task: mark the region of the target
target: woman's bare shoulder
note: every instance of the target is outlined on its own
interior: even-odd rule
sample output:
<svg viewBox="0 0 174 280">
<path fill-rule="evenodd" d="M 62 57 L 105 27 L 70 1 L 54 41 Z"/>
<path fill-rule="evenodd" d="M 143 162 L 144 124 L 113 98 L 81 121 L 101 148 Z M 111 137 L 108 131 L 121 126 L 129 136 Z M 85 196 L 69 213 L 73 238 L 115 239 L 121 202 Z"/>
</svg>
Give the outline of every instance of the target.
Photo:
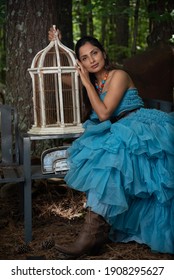
<svg viewBox="0 0 174 280">
<path fill-rule="evenodd" d="M 116 79 L 118 83 L 118 81 L 119 79 L 120 83 L 124 83 L 127 84 L 128 87 L 134 87 L 134 84 L 131 78 L 127 72 L 121 69 L 114 69 L 116 70 L 112 70 L 110 74 L 111 80 L 115 80 Z"/>
<path fill-rule="evenodd" d="M 110 73 L 110 76 L 111 80 L 119 79 L 123 81 L 128 81 L 130 77 L 129 77 L 128 73 L 123 70 L 119 69 L 114 69 L 116 70 L 112 70 Z"/>
<path fill-rule="evenodd" d="M 110 72 L 112 76 L 118 75 L 121 76 L 126 76 L 124 77 L 129 76 L 127 72 L 121 69 L 115 69 Z"/>
</svg>

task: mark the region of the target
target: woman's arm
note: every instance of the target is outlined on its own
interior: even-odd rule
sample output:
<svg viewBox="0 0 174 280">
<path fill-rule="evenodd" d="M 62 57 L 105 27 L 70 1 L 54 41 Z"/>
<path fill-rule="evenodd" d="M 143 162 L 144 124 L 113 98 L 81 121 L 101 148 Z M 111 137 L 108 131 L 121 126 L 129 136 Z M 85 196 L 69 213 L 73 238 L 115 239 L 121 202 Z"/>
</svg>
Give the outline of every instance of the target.
<svg viewBox="0 0 174 280">
<path fill-rule="evenodd" d="M 100 121 L 104 121 L 108 119 L 109 119 L 113 112 L 119 104 L 126 90 L 127 89 L 132 86 L 133 88 L 133 84 L 129 76 L 125 71 L 119 70 L 115 70 L 111 72 L 110 73 L 110 77 L 108 77 L 107 84 L 107 93 L 104 100 L 102 101 L 99 97 L 94 87 L 90 81 L 89 77 L 89 73 L 88 73 L 80 62 L 78 62 L 80 68 L 77 68 L 78 71 L 82 82 L 85 87 L 87 91 L 88 96 L 91 103 L 92 107 L 98 116 Z"/>
</svg>

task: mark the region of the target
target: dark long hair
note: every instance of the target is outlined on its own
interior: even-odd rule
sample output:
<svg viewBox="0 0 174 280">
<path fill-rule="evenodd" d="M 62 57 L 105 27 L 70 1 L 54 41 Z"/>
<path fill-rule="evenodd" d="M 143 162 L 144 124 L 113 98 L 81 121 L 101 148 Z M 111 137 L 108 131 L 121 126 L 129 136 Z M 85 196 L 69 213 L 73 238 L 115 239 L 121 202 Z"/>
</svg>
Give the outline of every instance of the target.
<svg viewBox="0 0 174 280">
<path fill-rule="evenodd" d="M 77 41 L 75 48 L 75 51 L 77 59 L 80 60 L 79 52 L 81 47 L 87 43 L 89 43 L 94 46 L 101 50 L 102 54 L 103 53 L 105 60 L 105 69 L 108 71 L 118 68 L 112 64 L 109 60 L 109 58 L 104 48 L 100 42 L 95 38 L 91 36 L 85 36 L 83 37 Z M 87 94 L 86 88 L 83 85 L 82 90 L 82 96 L 83 102 L 82 100 L 83 105 L 82 114 L 82 121 L 84 121 L 87 119 L 88 119 L 92 109 L 90 101 Z M 93 73 L 89 73 L 90 80 L 96 90 L 95 85 L 95 81 L 96 79 L 94 74 Z"/>
</svg>

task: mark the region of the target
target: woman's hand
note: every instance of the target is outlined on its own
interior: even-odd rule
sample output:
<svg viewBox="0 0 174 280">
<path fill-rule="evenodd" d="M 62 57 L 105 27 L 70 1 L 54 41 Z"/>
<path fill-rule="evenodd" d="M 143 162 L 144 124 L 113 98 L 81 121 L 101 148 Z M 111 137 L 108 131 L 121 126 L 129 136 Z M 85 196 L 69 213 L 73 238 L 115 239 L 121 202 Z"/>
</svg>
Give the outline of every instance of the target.
<svg viewBox="0 0 174 280">
<path fill-rule="evenodd" d="M 90 84 L 88 83 L 92 83 L 90 82 L 89 73 L 79 60 L 77 60 L 76 68 L 80 76 L 82 83 L 84 86 L 84 87 L 88 87 L 86 86 Z"/>
<path fill-rule="evenodd" d="M 57 36 L 58 37 L 60 41 L 62 38 L 62 36 L 60 30 L 55 28 L 56 27 L 51 27 L 49 31 L 48 32 L 48 37 L 49 41 L 56 40 Z"/>
</svg>

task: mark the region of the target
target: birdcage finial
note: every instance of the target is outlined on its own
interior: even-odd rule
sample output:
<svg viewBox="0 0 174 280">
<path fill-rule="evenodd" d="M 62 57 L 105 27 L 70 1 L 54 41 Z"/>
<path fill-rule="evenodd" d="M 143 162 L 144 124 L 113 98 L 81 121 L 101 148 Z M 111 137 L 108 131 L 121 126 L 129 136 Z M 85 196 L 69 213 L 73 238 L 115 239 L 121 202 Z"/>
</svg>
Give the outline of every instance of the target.
<svg viewBox="0 0 174 280">
<path fill-rule="evenodd" d="M 55 35 L 55 39 L 60 39 L 61 35 L 59 29 L 56 29 L 56 25 L 53 25 L 54 35 Z"/>
</svg>

